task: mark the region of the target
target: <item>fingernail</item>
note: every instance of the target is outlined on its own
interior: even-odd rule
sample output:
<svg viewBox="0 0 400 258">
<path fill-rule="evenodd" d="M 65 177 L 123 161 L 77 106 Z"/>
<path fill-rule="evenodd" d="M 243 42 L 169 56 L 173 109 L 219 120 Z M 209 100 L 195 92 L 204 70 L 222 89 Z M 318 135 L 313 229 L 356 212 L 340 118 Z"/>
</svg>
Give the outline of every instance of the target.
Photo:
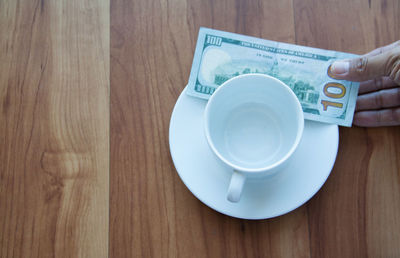
<svg viewBox="0 0 400 258">
<path fill-rule="evenodd" d="M 349 71 L 349 62 L 343 61 L 335 61 L 331 66 L 331 72 L 338 75 L 344 75 L 348 73 Z"/>
</svg>

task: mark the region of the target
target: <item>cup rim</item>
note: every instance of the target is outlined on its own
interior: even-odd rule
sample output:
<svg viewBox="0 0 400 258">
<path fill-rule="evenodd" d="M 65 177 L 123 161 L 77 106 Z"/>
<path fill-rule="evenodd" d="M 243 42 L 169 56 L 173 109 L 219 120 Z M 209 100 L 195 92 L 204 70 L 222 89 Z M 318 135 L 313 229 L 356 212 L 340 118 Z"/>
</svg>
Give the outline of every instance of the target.
<svg viewBox="0 0 400 258">
<path fill-rule="evenodd" d="M 232 168 L 237 171 L 247 173 L 259 173 L 263 172 L 270 171 L 279 166 L 287 160 L 294 153 L 298 146 L 301 140 L 303 134 L 304 126 L 304 116 L 302 108 L 300 102 L 295 94 L 290 87 L 277 78 L 268 75 L 262 74 L 250 73 L 236 76 L 226 81 L 216 89 L 209 99 L 206 105 L 205 112 L 205 132 L 207 141 L 210 147 L 214 153 L 219 159 Z M 215 146 L 211 138 L 209 130 L 210 107 L 212 102 L 220 91 L 225 88 L 224 86 L 234 80 L 240 79 L 244 77 L 262 77 L 265 79 L 272 80 L 281 85 L 286 89 L 295 101 L 300 118 L 299 119 L 299 128 L 297 132 L 296 138 L 289 151 L 280 159 L 276 162 L 270 165 L 264 167 L 256 168 L 248 168 L 239 166 L 234 164 L 228 160 L 222 155 L 220 153 Z"/>
</svg>

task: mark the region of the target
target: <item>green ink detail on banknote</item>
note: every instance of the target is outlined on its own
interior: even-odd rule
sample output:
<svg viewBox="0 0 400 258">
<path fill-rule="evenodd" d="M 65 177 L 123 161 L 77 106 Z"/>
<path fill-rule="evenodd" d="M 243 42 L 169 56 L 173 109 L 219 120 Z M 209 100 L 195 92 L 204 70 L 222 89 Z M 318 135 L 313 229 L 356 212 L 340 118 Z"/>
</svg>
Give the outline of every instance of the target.
<svg viewBox="0 0 400 258">
<path fill-rule="evenodd" d="M 351 82 L 337 80 L 328 76 L 327 69 L 334 60 L 354 57 L 356 55 L 271 41 L 205 28 L 200 28 L 199 35 L 189 80 L 187 93 L 192 96 L 208 99 L 215 90 L 226 81 L 238 75 L 253 73 L 259 73 L 272 76 L 280 80 L 289 86 L 297 96 L 302 106 L 306 119 L 340 125 L 351 126 L 359 84 Z M 345 94 L 341 94 L 342 88 L 330 86 L 327 93 L 322 90 L 327 83 L 334 83 L 342 85 L 346 89 Z"/>
</svg>

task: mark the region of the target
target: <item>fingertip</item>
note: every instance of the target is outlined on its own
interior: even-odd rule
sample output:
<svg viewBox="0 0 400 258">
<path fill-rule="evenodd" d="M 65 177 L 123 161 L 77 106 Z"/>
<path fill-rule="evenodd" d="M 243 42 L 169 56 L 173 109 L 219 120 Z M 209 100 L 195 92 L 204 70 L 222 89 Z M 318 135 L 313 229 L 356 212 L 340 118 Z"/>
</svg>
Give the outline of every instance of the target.
<svg viewBox="0 0 400 258">
<path fill-rule="evenodd" d="M 353 123 L 355 125 L 359 127 L 368 127 L 373 126 L 378 122 L 373 118 L 375 118 L 370 112 L 366 111 L 362 112 L 357 112 L 354 114 Z"/>
<path fill-rule="evenodd" d="M 359 120 L 359 119 L 356 118 L 356 114 L 353 119 L 353 125 L 357 126 L 358 127 L 363 127 Z"/>
<path fill-rule="evenodd" d="M 359 111 L 373 109 L 379 108 L 381 106 L 377 106 L 376 99 L 377 98 L 374 98 L 375 93 L 369 93 L 371 94 L 366 94 L 360 95 L 357 97 L 355 110 L 356 112 Z"/>
<path fill-rule="evenodd" d="M 350 64 L 348 61 L 340 60 L 341 61 L 337 61 L 333 62 L 330 68 L 331 73 L 335 76 L 344 76 L 348 74 L 349 72 Z"/>
</svg>

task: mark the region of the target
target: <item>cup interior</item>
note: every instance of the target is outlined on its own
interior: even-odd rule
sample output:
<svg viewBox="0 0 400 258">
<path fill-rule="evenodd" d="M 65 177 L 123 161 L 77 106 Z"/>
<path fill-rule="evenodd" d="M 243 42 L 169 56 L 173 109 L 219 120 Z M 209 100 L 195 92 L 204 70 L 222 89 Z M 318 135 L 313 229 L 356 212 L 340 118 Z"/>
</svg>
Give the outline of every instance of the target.
<svg viewBox="0 0 400 258">
<path fill-rule="evenodd" d="M 240 171 L 256 171 L 269 169 L 284 161 L 294 151 L 300 140 L 304 125 L 304 119 L 300 103 L 290 88 L 277 79 L 263 75 L 255 74 L 236 77 L 228 81 L 217 89 L 208 102 L 206 110 L 206 136 L 211 147 L 220 159 L 229 165 Z"/>
</svg>

